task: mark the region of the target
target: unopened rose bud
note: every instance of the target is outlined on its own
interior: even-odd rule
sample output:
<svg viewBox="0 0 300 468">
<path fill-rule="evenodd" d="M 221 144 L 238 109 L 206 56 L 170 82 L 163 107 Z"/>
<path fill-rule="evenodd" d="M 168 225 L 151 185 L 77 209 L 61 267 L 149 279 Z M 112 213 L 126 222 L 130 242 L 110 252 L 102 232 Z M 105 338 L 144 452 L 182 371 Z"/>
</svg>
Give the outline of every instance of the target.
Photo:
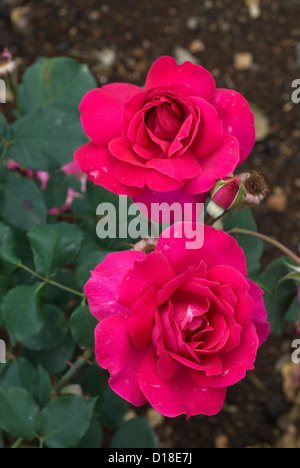
<svg viewBox="0 0 300 468">
<path fill-rule="evenodd" d="M 244 188 L 238 176 L 229 177 L 219 180 L 211 192 L 211 196 L 212 200 L 208 205 L 207 210 L 210 216 L 216 219 L 223 215 L 227 211 L 231 209 L 235 208 L 241 205 L 244 201 L 246 197 Z"/>
<path fill-rule="evenodd" d="M 239 178 L 243 184 L 246 193 L 245 204 L 252 206 L 259 205 L 266 197 L 269 191 L 269 189 L 263 175 L 256 171 L 248 171 L 250 172 L 239 174 Z"/>
<path fill-rule="evenodd" d="M 3 77 L 10 73 L 14 72 L 16 68 L 16 64 L 13 60 L 11 54 L 7 48 L 5 48 L 3 52 L 0 56 L 0 78 L 1 76 Z"/>
<path fill-rule="evenodd" d="M 156 246 L 158 239 L 150 237 L 144 239 L 136 244 L 135 245 L 133 250 L 141 251 L 147 254 L 147 255 L 155 251 Z"/>
</svg>

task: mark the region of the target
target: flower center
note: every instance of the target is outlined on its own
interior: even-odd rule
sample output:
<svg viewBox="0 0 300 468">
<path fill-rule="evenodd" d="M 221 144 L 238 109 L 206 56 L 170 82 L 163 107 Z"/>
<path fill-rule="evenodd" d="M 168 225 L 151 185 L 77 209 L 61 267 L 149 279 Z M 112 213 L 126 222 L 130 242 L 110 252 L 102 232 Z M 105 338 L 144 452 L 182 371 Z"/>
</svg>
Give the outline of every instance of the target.
<svg viewBox="0 0 300 468">
<path fill-rule="evenodd" d="M 171 103 L 166 102 L 154 107 L 147 113 L 145 121 L 148 128 L 158 139 L 169 142 L 172 142 L 178 133 L 182 125 L 182 117 L 177 106 L 177 110 Z"/>
</svg>

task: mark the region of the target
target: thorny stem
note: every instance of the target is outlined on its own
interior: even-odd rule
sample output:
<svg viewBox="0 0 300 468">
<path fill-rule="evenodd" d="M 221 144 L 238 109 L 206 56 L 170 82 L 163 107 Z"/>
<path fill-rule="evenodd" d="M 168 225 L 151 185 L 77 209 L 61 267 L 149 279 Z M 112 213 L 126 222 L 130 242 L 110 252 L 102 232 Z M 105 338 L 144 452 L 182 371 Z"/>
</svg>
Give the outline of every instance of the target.
<svg viewBox="0 0 300 468">
<path fill-rule="evenodd" d="M 22 264 L 19 264 L 18 267 L 23 269 L 35 277 L 41 280 L 46 284 L 50 284 L 54 286 L 70 293 L 81 297 L 84 299 L 86 297 L 84 293 L 79 293 L 81 292 L 72 289 L 61 284 L 51 280 L 48 278 L 46 278 L 32 270 L 26 266 Z"/>
<path fill-rule="evenodd" d="M 62 378 L 55 387 L 54 389 L 56 393 L 60 393 L 62 389 L 71 379 L 78 371 L 81 367 L 82 367 L 90 360 L 94 353 L 93 349 L 88 348 L 85 352 L 69 370 Z"/>
<path fill-rule="evenodd" d="M 255 232 L 242 229 L 238 228 L 233 228 L 232 230 L 228 231 L 228 234 L 239 234 L 254 237 L 271 244 L 273 245 L 280 250 L 285 254 L 290 257 L 293 261 L 299 265 L 300 265 L 300 257 L 299 257 L 292 251 L 284 245 L 278 241 L 268 236 Z"/>
</svg>

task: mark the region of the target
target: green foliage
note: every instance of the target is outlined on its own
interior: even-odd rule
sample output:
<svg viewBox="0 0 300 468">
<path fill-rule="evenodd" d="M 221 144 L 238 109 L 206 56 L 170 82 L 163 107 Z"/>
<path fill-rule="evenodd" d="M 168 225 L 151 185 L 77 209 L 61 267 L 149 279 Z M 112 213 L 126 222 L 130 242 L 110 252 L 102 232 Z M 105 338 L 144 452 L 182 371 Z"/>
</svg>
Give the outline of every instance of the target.
<svg viewBox="0 0 300 468">
<path fill-rule="evenodd" d="M 45 223 L 46 219 L 46 209 L 43 195 L 34 182 L 27 179 L 17 177 L 19 178 L 9 179 L 1 183 L 0 184 L 0 209 L 1 215 L 6 222 L 11 225 L 26 231 L 37 225 Z"/>
<path fill-rule="evenodd" d="M 75 342 L 82 347 L 94 347 L 95 344 L 94 339 L 94 331 L 97 325 L 97 321 L 91 314 L 88 307 L 85 303 L 82 303 L 72 314 L 70 322 L 71 332 Z"/>
<path fill-rule="evenodd" d="M 259 239 L 240 234 L 235 236 L 240 246 L 244 251 L 247 260 L 248 274 L 249 278 L 256 280 L 261 270 L 260 260 L 263 253 L 263 242 Z M 238 227 L 238 228 L 257 232 L 257 226 L 252 213 L 251 209 L 246 209 L 236 212 L 232 211 L 227 214 L 225 219 L 224 228 L 225 231 L 229 231 L 234 228 Z"/>
<path fill-rule="evenodd" d="M 289 273 L 290 269 L 286 262 L 287 258 L 280 258 L 271 263 L 271 264 L 267 270 L 261 274 L 258 281 L 265 293 L 264 296 L 265 305 L 268 312 L 268 319 L 270 323 L 272 331 L 276 334 L 280 334 L 283 329 L 285 321 L 291 321 L 291 318 L 297 319 L 295 312 L 295 299 L 297 291 L 296 281 L 280 281 Z"/>
<path fill-rule="evenodd" d="M 33 336 L 40 331 L 44 323 L 44 319 L 41 306 L 41 289 L 43 285 L 41 282 L 33 286 L 19 286 L 8 292 L 3 301 L 2 308 L 2 317 L 11 339 L 14 342 L 23 341 Z"/>
<path fill-rule="evenodd" d="M 110 389 L 106 389 L 102 394 L 102 396 L 98 406 L 98 411 L 100 415 L 101 420 L 104 426 L 115 427 L 119 426 L 122 422 L 123 418 L 128 410 L 128 406 L 126 402 L 117 395 Z"/>
<path fill-rule="evenodd" d="M 112 443 L 112 448 L 157 448 L 157 436 L 153 430 L 145 420 L 140 418 L 136 418 L 129 421 L 125 423 L 119 428 L 114 437 Z"/>
<path fill-rule="evenodd" d="M 21 437 L 26 438 L 35 438 L 37 434 L 38 417 L 39 409 L 29 392 L 21 388 L 9 387 L 0 386 L 0 415 L 1 427 L 12 436 L 17 438 Z"/>
<path fill-rule="evenodd" d="M 8 387 L 19 387 L 24 389 L 30 392 L 35 370 L 31 363 L 22 357 L 20 357 L 10 362 L 5 366 L 1 366 L 0 379 L 0 385 Z"/>
<path fill-rule="evenodd" d="M 65 223 L 58 223 L 60 224 L 37 226 L 28 233 L 28 237 L 30 242 L 34 257 L 34 262 L 36 270 L 38 273 L 46 277 L 54 276 L 60 268 L 73 262 L 79 254 L 82 240 L 82 234 L 76 226 Z"/>
<path fill-rule="evenodd" d="M 51 386 L 51 380 L 49 374 L 44 370 L 42 366 L 39 365 L 36 370 L 32 378 L 31 385 L 31 392 L 36 402 L 41 408 L 45 407 L 50 400 L 51 396 L 52 387 Z"/>
<path fill-rule="evenodd" d="M 57 399 L 48 404 L 41 414 L 39 424 L 39 432 L 43 439 L 46 446 L 50 448 L 73 448 L 79 443 L 81 438 L 85 435 L 88 430 L 90 422 L 92 418 L 94 407 L 96 403 L 96 399 L 86 399 L 82 397 L 69 396 Z"/>
<path fill-rule="evenodd" d="M 13 235 L 12 229 L 11 229 L 0 222 L 0 257 L 1 259 L 14 265 L 19 265 L 21 262 L 16 253 L 16 248 L 15 241 Z"/>
<path fill-rule="evenodd" d="M 61 168 L 73 160 L 73 154 L 77 148 L 88 141 L 82 129 L 78 107 L 84 95 L 98 85 L 86 66 L 67 58 L 40 60 L 27 70 L 19 87 L 15 122 L 9 125 L 4 116 L 0 113 L 0 325 L 6 328 L 10 339 L 7 364 L 0 364 L 0 448 L 12 438 L 29 439 L 25 446 L 57 448 L 101 448 L 103 439 L 103 426 L 116 427 L 121 425 L 129 405 L 107 388 L 107 375 L 98 365 L 89 349 L 94 347 L 94 330 L 98 322 L 90 313 L 83 290 L 92 270 L 112 251 L 127 248 L 126 241 L 121 244 L 110 239 L 100 240 L 96 234 L 96 210 L 99 203 L 109 201 L 117 205 L 118 196 L 88 182 L 86 193 L 80 194 L 66 214 L 55 213 L 52 208 L 60 209 L 65 206 L 70 187 L 77 193 L 81 193 L 81 181 L 74 176 L 67 176 Z M 80 395 L 61 396 L 60 392 L 69 384 L 75 384 Z M 14 171 L 8 170 L 6 163 L 10 158 L 19 163 L 21 169 Z M 46 188 L 36 171 L 49 171 Z M 81 361 L 80 357 L 86 353 L 89 359 Z"/>
<path fill-rule="evenodd" d="M 18 104 L 26 114 L 34 112 L 40 108 L 53 108 L 68 113 L 78 113 L 78 107 L 85 93 L 92 89 L 97 87 L 96 81 L 90 73 L 86 65 L 82 65 L 68 58 L 57 58 L 55 59 L 42 59 L 28 69 L 23 78 L 18 93 Z"/>
<path fill-rule="evenodd" d="M 73 154 L 78 148 L 78 147 L 86 142 L 86 138 L 83 132 L 80 120 L 74 115 L 54 109 L 41 108 L 32 114 L 26 115 L 15 122 L 12 127 L 12 140 L 7 152 L 7 157 L 19 162 L 23 167 L 41 171 L 55 170 L 60 168 L 72 161 Z"/>
</svg>

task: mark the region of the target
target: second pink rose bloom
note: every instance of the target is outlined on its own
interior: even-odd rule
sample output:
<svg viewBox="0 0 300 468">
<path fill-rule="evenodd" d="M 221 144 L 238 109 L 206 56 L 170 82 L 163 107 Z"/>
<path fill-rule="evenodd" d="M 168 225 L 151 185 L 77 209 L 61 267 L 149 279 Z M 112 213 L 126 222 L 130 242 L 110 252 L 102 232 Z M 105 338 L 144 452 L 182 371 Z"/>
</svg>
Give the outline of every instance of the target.
<svg viewBox="0 0 300 468">
<path fill-rule="evenodd" d="M 101 185 L 112 192 L 133 197 L 134 201 L 149 205 L 153 200 L 161 202 L 202 202 L 218 180 L 235 171 L 236 167 L 248 157 L 254 145 L 255 139 L 254 118 L 247 102 L 239 93 L 225 89 L 217 89 L 213 76 L 203 67 L 187 62 L 179 66 L 172 57 L 162 57 L 154 63 L 149 72 L 144 89 L 130 84 L 114 83 L 92 91 L 85 96 L 80 106 L 82 124 L 85 131 L 92 141 L 79 149 L 75 154 L 75 158 L 81 168 L 95 184 Z"/>
</svg>

